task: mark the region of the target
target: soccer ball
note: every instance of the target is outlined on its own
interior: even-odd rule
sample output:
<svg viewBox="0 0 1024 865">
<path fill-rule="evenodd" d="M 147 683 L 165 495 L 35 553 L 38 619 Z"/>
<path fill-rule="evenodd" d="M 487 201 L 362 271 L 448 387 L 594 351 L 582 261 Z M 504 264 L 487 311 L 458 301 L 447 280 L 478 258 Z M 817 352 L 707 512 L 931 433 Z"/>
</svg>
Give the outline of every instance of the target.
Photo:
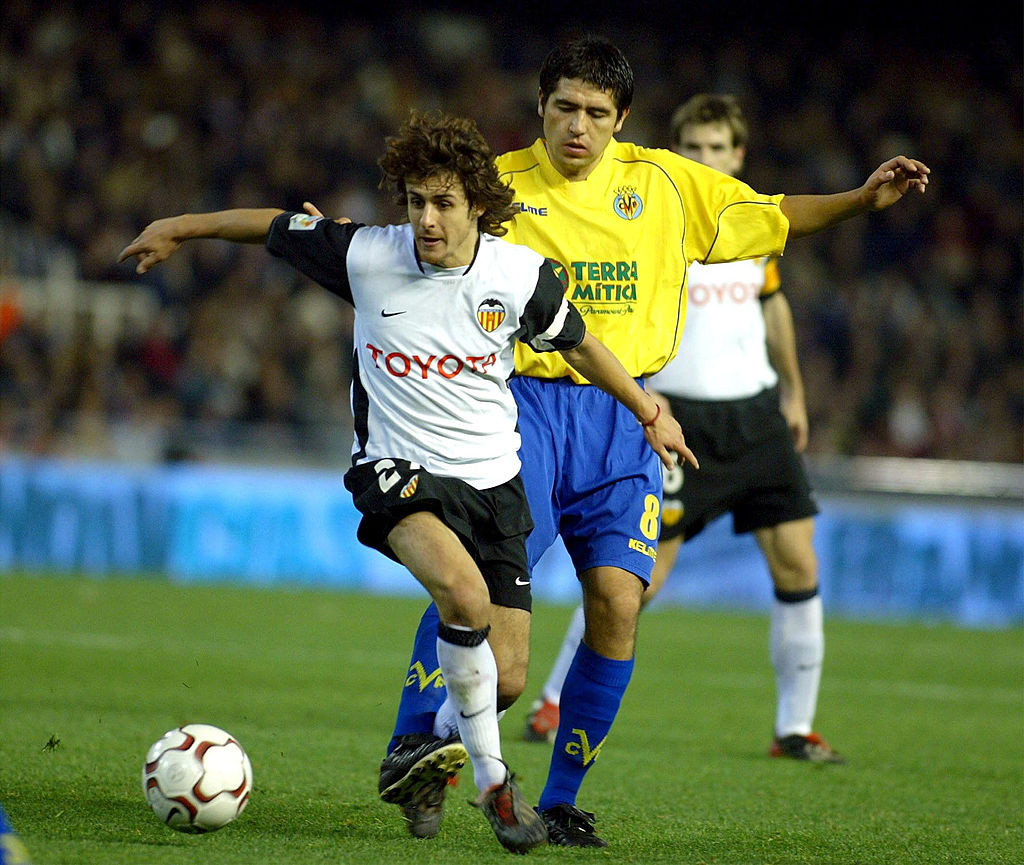
<svg viewBox="0 0 1024 865">
<path fill-rule="evenodd" d="M 158 818 L 171 828 L 188 833 L 204 833 L 219 829 L 231 822 L 243 811 L 248 803 L 252 782 L 252 769 L 249 757 L 238 741 L 223 729 L 207 724 L 188 724 L 168 731 L 148 749 L 142 773 L 142 787 L 148 803 Z"/>
</svg>

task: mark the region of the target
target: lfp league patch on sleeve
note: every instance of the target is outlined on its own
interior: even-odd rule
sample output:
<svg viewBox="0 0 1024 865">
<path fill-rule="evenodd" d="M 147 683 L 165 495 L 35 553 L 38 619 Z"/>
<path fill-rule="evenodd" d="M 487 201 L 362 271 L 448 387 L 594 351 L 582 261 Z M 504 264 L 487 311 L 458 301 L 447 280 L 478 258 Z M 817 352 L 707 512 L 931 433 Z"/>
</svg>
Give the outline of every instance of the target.
<svg viewBox="0 0 1024 865">
<path fill-rule="evenodd" d="M 312 230 L 318 222 L 322 220 L 323 216 L 314 216 L 306 214 L 295 214 L 291 216 L 289 223 L 289 230 Z"/>
</svg>

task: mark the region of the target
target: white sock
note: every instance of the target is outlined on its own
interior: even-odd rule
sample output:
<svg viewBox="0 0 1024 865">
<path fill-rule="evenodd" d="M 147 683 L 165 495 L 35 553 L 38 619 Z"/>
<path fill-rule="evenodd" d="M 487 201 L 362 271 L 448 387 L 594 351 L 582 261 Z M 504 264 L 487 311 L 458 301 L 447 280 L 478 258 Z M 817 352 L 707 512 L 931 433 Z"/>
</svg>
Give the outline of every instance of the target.
<svg viewBox="0 0 1024 865">
<path fill-rule="evenodd" d="M 450 697 L 447 697 L 435 716 L 433 731 L 434 735 L 444 738 L 448 738 L 458 732 L 457 711 L 454 706 Z"/>
<path fill-rule="evenodd" d="M 507 770 L 502 760 L 496 708 L 497 702 L 497 666 L 490 646 L 485 639 L 476 646 L 457 645 L 439 637 L 437 641 L 438 658 L 461 738 L 473 765 L 475 786 L 482 792 L 505 781 Z M 470 629 L 443 625 L 442 630 L 446 627 L 469 633 Z"/>
<path fill-rule="evenodd" d="M 823 609 L 820 594 L 806 600 L 790 603 L 774 600 L 771 615 L 771 656 L 776 676 L 777 694 L 776 735 L 780 737 L 793 734 L 807 735 L 811 732 L 816 708 L 824 652 Z"/>
<path fill-rule="evenodd" d="M 583 606 L 579 605 L 575 610 L 566 632 L 559 653 L 542 690 L 542 697 L 549 702 L 559 706 L 562 687 L 569 668 L 575 656 L 578 647 L 583 638 L 585 627 L 585 622 Z"/>
<path fill-rule="evenodd" d="M 432 734 L 446 739 L 458 733 L 457 711 L 450 698 L 446 697 L 444 702 L 436 714 Z M 507 710 L 500 710 L 496 717 L 499 722 L 504 716 Z"/>
</svg>

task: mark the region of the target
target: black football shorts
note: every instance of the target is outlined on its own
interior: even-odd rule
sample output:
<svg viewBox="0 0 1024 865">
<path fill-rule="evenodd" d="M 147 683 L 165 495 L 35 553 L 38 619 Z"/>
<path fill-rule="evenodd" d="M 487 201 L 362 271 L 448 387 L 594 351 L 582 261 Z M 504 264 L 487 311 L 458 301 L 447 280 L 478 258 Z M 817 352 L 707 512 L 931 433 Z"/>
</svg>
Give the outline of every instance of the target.
<svg viewBox="0 0 1024 865">
<path fill-rule="evenodd" d="M 786 421 L 780 411 L 778 390 L 775 386 L 747 399 L 724 401 L 693 400 L 667 396 L 675 416 L 681 426 L 687 443 L 700 462 L 700 469 L 678 467 L 664 473 L 661 540 L 682 536 L 685 541 L 700 533 L 706 525 L 725 513 L 732 513 L 734 533 L 741 534 L 818 514 L 818 510 L 802 459 L 796 451 Z"/>
<path fill-rule="evenodd" d="M 520 476 L 493 488 L 479 490 L 458 479 L 434 475 L 409 461 L 395 458 L 353 466 L 345 475 L 344 482 L 362 516 L 357 532 L 358 541 L 398 562 L 387 542 L 387 535 L 400 520 L 411 513 L 426 511 L 433 513 L 458 536 L 480 570 L 488 587 L 492 604 L 531 611 L 532 599 L 525 541 L 533 525 Z"/>
</svg>

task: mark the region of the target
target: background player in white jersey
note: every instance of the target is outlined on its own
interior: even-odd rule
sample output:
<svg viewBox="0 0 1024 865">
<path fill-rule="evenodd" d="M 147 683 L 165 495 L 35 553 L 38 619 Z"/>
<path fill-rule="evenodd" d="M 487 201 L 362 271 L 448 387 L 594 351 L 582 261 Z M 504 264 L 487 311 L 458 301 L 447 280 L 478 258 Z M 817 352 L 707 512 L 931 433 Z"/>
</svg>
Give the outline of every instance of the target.
<svg viewBox="0 0 1024 865">
<path fill-rule="evenodd" d="M 765 557 L 774 587 L 770 639 L 777 686 L 776 721 L 770 754 L 815 762 L 842 762 L 842 758 L 812 729 L 824 650 L 821 599 L 818 592 L 817 560 L 812 541 L 816 506 L 800 455 L 807 443 L 808 422 L 791 312 L 781 288 L 776 260 L 761 258 L 737 262 L 690 266 L 688 318 L 677 356 L 647 382 L 650 388 L 663 395 L 702 461 L 700 472 L 689 472 L 679 465 L 665 471 L 658 555 L 643 602 L 646 606 L 661 588 L 673 567 L 682 544 L 720 516 L 732 512 L 735 533 L 753 533 Z M 734 97 L 699 93 L 675 110 L 671 123 L 672 148 L 679 154 L 735 177 L 743 168 L 749 128 Z M 527 721 L 524 737 L 527 741 L 550 741 L 558 727 L 561 684 L 583 634 L 583 607 L 576 609 L 556 661 Z"/>
<path fill-rule="evenodd" d="M 519 472 L 517 410 L 506 380 L 512 375 L 514 344 L 523 339 L 539 352 L 555 350 L 633 412 L 651 447 L 670 465 L 669 450 L 690 458 L 679 427 L 586 329 L 577 310 L 565 300 L 562 287 L 542 255 L 499 238 L 513 213 L 511 192 L 498 176 L 491 152 L 471 120 L 414 114 L 392 139 L 380 161 L 383 183 L 407 208 L 408 224 L 377 227 L 332 222 L 315 215 L 260 208 L 185 215 L 155 221 L 121 252 L 120 260 L 137 257 L 140 274 L 169 256 L 188 238 L 216 238 L 239 242 L 265 242 L 270 251 L 355 307 L 352 403 L 356 431 L 352 463 L 344 481 L 362 515 L 358 540 L 405 565 L 428 592 L 440 612 L 436 649 L 460 736 L 401 766 L 381 797 L 421 815 L 425 798 L 443 794 L 445 780 L 470 758 L 480 795 L 476 802 L 508 850 L 523 852 L 548 840 L 544 822 L 525 802 L 501 756 L 497 711 L 499 665 L 487 639 L 492 624 L 498 632 L 514 618 L 529 618 L 530 596 L 525 539 L 532 526 Z M 436 825 L 410 825 L 414 832 L 437 829 Z"/>
</svg>

